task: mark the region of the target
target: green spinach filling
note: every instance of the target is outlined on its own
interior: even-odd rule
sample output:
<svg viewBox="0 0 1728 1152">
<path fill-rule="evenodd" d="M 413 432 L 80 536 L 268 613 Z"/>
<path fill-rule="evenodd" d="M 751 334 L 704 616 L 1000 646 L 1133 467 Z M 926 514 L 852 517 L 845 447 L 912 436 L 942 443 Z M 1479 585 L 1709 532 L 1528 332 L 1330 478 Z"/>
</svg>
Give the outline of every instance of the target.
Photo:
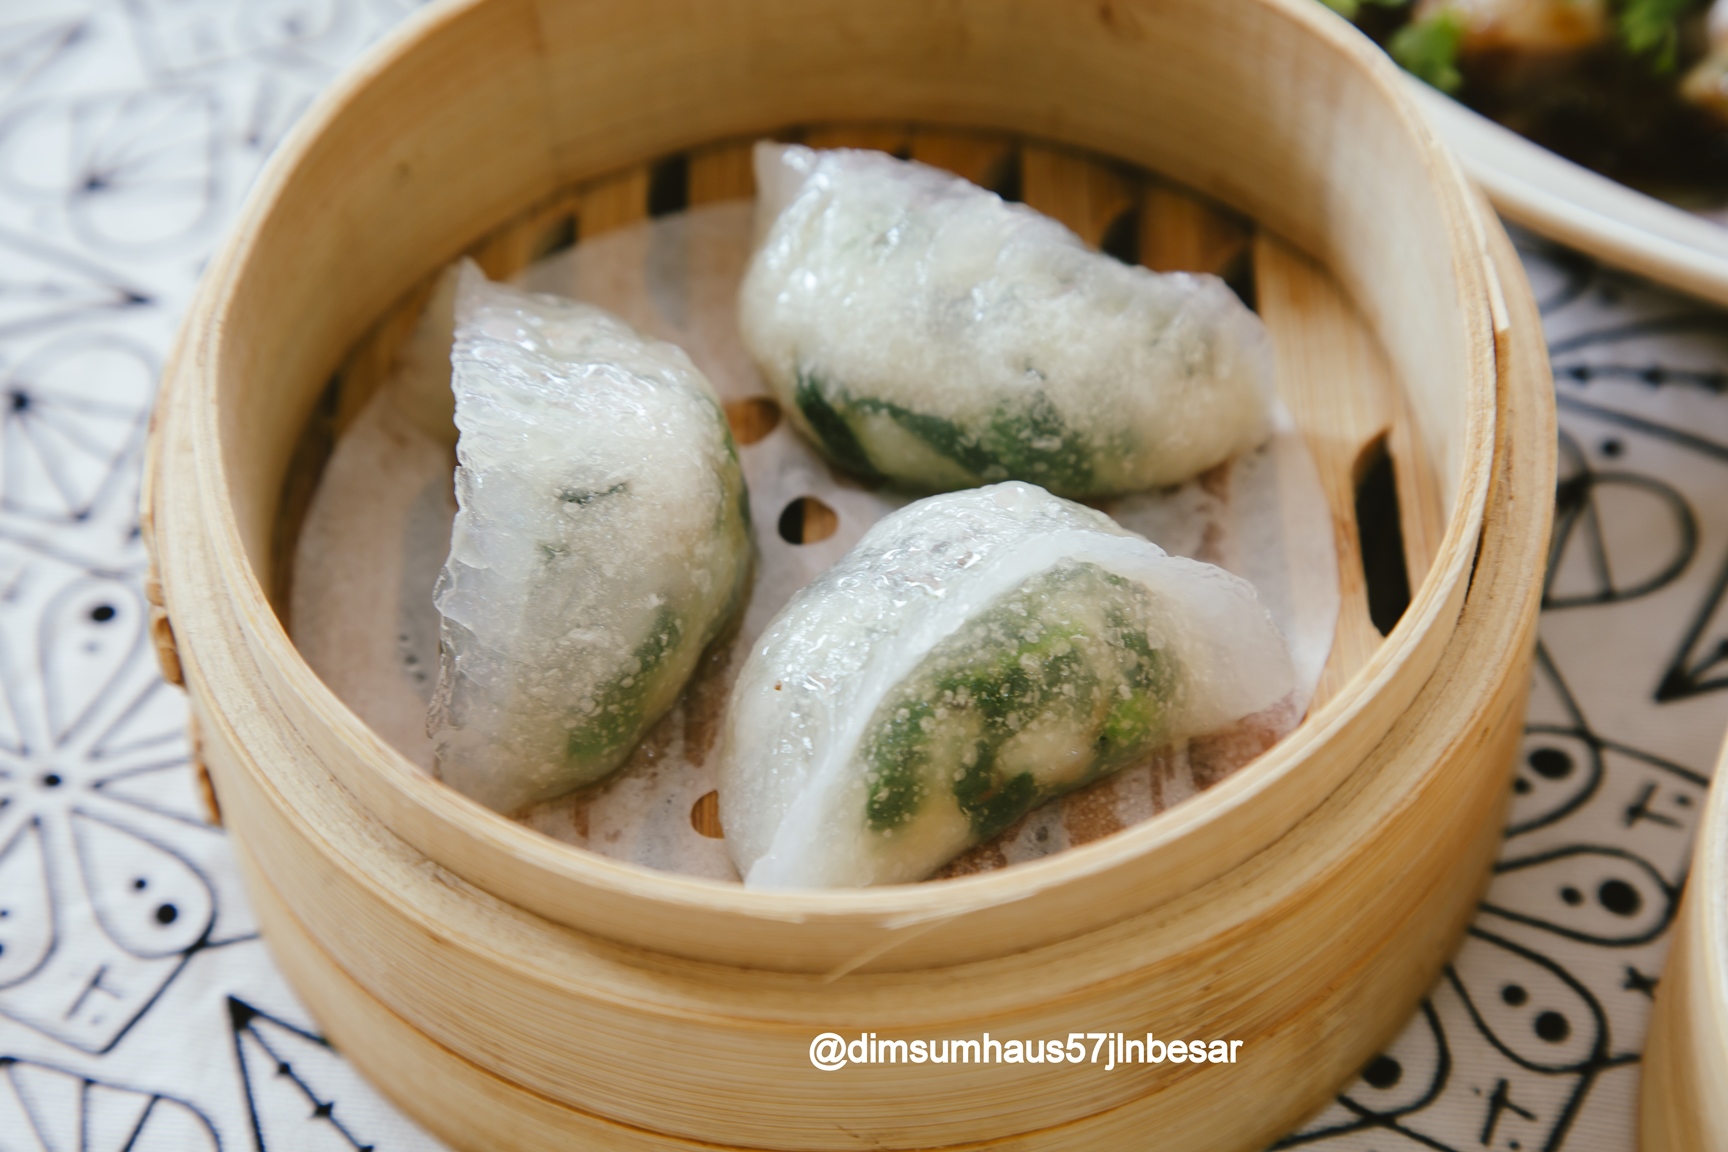
<svg viewBox="0 0 1728 1152">
<path fill-rule="evenodd" d="M 873 478 L 882 478 L 852 428 L 828 400 L 819 381 L 799 369 L 795 389 L 796 403 L 827 453 L 833 460 L 849 470 Z"/>
<path fill-rule="evenodd" d="M 671 606 L 663 603 L 656 609 L 645 638 L 633 649 L 623 671 L 600 688 L 572 720 L 565 741 L 565 758 L 580 765 L 610 762 L 622 758 L 642 735 L 645 724 L 656 717 L 648 715 L 648 705 L 656 698 L 659 681 L 668 673 L 667 664 L 678 656 L 686 638 L 684 623 Z M 751 521 L 748 490 L 743 481 L 736 448 L 722 409 L 705 396 L 701 396 L 711 411 L 717 433 L 725 449 L 727 469 L 723 484 L 736 490 L 717 504 L 713 530 L 723 534 L 736 533 L 744 537 L 747 557 L 754 549 L 748 542 Z M 705 646 L 730 623 L 745 599 L 752 567 L 748 559 L 738 563 L 728 599 L 708 624 L 705 633 L 690 638 Z M 604 499 L 631 494 L 628 480 L 603 489 L 566 488 L 558 493 L 563 503 L 586 507 Z M 542 541 L 539 549 L 550 563 L 568 549 Z"/>
<path fill-rule="evenodd" d="M 644 705 L 661 664 L 679 649 L 683 629 L 676 612 L 662 604 L 656 611 L 648 635 L 633 651 L 625 673 L 607 683 L 594 694 L 591 706 L 569 731 L 566 742 L 566 757 L 581 764 L 613 758 L 639 738 L 645 717 Z"/>
<path fill-rule="evenodd" d="M 998 404 L 976 428 L 875 397 L 853 395 L 827 387 L 819 378 L 799 368 L 795 389 L 795 401 L 827 453 L 841 466 L 868 476 L 918 480 L 894 474 L 892 464 L 873 457 L 849 415 L 882 414 L 983 483 L 1020 478 L 1058 491 L 1089 492 L 1095 481 L 1090 447 L 1085 438 L 1071 429 L 1045 393 L 1037 390 L 1028 397 Z"/>
<path fill-rule="evenodd" d="M 880 705 L 860 746 L 867 773 L 866 822 L 877 833 L 890 834 L 914 821 L 941 787 L 949 789 L 977 841 L 990 838 L 1045 800 L 1129 765 L 1166 743 L 1170 711 L 1179 687 L 1179 670 L 1169 651 L 1153 647 L 1147 633 L 1153 614 L 1152 595 L 1143 587 L 1087 562 L 1066 562 L 1035 577 L 941 642 L 909 678 Z"/>
</svg>

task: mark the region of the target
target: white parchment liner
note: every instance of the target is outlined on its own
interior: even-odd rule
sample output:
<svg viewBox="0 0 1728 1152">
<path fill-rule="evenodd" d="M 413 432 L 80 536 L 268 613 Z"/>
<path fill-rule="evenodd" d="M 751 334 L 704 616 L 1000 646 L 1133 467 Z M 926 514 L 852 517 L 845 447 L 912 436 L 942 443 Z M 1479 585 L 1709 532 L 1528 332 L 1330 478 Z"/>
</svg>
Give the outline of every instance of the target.
<svg viewBox="0 0 1728 1152">
<path fill-rule="evenodd" d="M 424 713 L 437 671 L 438 620 L 431 589 L 449 548 L 455 437 L 431 434 L 447 423 L 447 360 L 408 354 L 337 444 L 309 509 L 298 546 L 290 607 L 291 635 L 310 665 L 349 707 L 412 762 L 432 770 Z M 1253 582 L 1291 646 L 1301 694 L 1287 715 L 1269 716 L 1183 747 L 1046 805 L 943 870 L 950 875 L 1036 858 L 1134 824 L 1203 789 L 1254 757 L 1301 717 L 1329 654 L 1340 603 L 1332 518 L 1303 440 L 1283 412 L 1269 444 L 1180 487 L 1101 502 L 1096 505 L 1169 551 L 1217 564 Z M 708 655 L 675 709 L 649 733 L 623 770 L 598 786 L 528 809 L 518 819 L 557 839 L 643 866 L 736 881 L 723 841 L 700 833 L 692 811 L 715 786 L 714 753 L 720 715 L 742 656 L 790 595 L 842 556 L 876 520 L 912 498 L 837 474 L 782 419 L 762 438 L 740 445 L 759 550 L 752 596 L 735 637 Z M 736 290 L 750 252 L 754 213 L 751 201 L 728 201 L 611 232 L 534 264 L 518 280 L 525 286 L 604 306 L 646 334 L 681 344 L 729 406 L 768 395 L 737 335 Z M 777 530 L 785 508 L 801 498 L 815 498 L 835 514 L 834 534 L 814 543 L 789 544 Z"/>
</svg>

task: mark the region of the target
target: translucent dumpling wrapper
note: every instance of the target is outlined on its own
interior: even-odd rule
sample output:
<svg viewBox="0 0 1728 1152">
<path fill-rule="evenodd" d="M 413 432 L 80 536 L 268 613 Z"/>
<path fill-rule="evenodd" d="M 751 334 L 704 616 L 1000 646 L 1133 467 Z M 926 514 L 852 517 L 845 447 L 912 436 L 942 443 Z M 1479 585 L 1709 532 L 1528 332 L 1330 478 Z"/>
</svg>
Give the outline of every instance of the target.
<svg viewBox="0 0 1728 1152">
<path fill-rule="evenodd" d="M 1272 351 L 1262 323 L 1217 276 L 1155 273 L 1088 250 L 1078 236 L 1054 220 L 940 170 L 870 151 L 813 149 L 762 142 L 755 150 L 760 240 L 739 293 L 744 343 L 802 432 L 843 468 L 926 490 L 946 490 L 1017 478 L 1075 498 L 1120 494 L 1181 482 L 1266 439 L 1274 395 Z"/>
<path fill-rule="evenodd" d="M 728 625 L 746 590 L 752 554 L 746 493 L 734 442 L 713 387 L 678 347 L 642 336 L 601 309 L 491 283 L 469 263 L 457 284 L 452 374 L 457 429 L 456 513 L 449 553 L 433 596 L 441 618 L 441 669 L 428 718 L 440 778 L 491 807 L 507 812 L 599 779 L 621 765 L 645 730 L 673 704 L 705 647 Z"/>
<path fill-rule="evenodd" d="M 1212 732 L 1282 704 L 1297 686 L 1287 646 L 1250 584 L 1214 566 L 1170 555 L 1099 513 L 1024 483 L 1008 483 L 921 500 L 879 521 L 843 560 L 796 595 L 770 624 L 741 670 L 724 723 L 719 772 L 720 811 L 729 850 L 747 886 L 769 888 L 859 886 L 919 880 L 970 846 L 998 833 L 1038 803 L 1145 759 L 1175 741 Z"/>
</svg>

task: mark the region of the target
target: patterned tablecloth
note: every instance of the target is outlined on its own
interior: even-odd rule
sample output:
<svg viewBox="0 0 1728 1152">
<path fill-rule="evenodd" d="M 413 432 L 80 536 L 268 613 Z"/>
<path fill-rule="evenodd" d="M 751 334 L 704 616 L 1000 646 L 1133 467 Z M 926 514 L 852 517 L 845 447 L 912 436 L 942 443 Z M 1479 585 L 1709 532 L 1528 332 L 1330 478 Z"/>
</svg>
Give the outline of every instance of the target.
<svg viewBox="0 0 1728 1152">
<path fill-rule="evenodd" d="M 181 696 L 160 682 L 146 636 L 136 502 L 143 431 L 160 363 L 198 274 L 262 160 L 324 82 L 355 53 L 414 7 L 412 0 L 5 0 L 0 5 L 0 1148 L 50 1152 L 202 1152 L 207 1149 L 430 1149 L 439 1146 L 384 1103 L 325 1041 L 277 974 L 251 920 L 224 834 L 203 824 L 186 767 Z M 1728 316 L 1606 271 L 1575 255 L 1523 237 L 1520 247 L 1546 316 L 1561 409 L 1561 478 L 1538 666 L 1512 815 L 1493 884 L 1464 945 L 1407 1028 L 1346 1092 L 1286 1143 L 1320 1149 L 1632 1150 L 1640 1053 L 1696 820 L 1728 707 Z"/>
</svg>

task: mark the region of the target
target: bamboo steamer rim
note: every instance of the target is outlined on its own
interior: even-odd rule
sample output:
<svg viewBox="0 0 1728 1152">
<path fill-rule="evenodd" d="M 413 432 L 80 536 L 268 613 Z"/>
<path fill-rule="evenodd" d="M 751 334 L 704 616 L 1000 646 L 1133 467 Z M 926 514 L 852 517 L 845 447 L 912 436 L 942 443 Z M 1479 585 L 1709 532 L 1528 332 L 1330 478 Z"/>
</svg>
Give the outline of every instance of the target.
<svg viewBox="0 0 1728 1152">
<path fill-rule="evenodd" d="M 1155 1130 L 1179 1147 L 1256 1150 L 1301 1122 L 1393 1035 L 1431 985 L 1471 915 L 1499 840 L 1523 712 L 1554 473 L 1552 390 L 1533 299 L 1523 293 L 1517 307 L 1480 573 L 1442 663 L 1393 733 L 1339 790 L 1278 844 L 1200 892 L 1080 938 L 947 971 L 858 973 L 837 981 L 645 954 L 554 926 L 444 875 L 362 810 L 314 764 L 301 773 L 264 773 L 260 762 L 293 753 L 269 737 L 247 746 L 222 722 L 210 734 L 261 918 L 295 988 L 344 1051 L 411 1115 L 459 1147 L 672 1146 L 849 1147 L 863 1134 L 837 1134 L 826 1121 L 857 1097 L 804 1066 L 803 1047 L 817 1030 L 989 1031 L 1005 1036 L 1063 1033 L 1082 1020 L 1155 1027 L 1161 1036 L 1240 1034 L 1254 1049 L 1254 1109 L 1222 1107 L 1240 1088 L 1235 1074 L 1111 1082 L 1111 1095 L 1081 1117 L 1063 1088 L 1034 1077 L 1024 1093 L 986 1070 L 963 1085 L 944 1073 L 940 1101 L 919 1094 L 929 1078 L 871 1089 L 898 1102 L 881 1146 L 1001 1147 L 1003 1091 L 1040 1125 L 1010 1138 L 1013 1148 L 1120 1148 Z M 673 1026 L 691 1046 L 671 1052 L 658 1043 L 594 1047 L 596 1037 L 658 1037 Z M 1517 269 L 1508 240 L 1492 237 L 1503 268 Z M 974 1120 L 963 1132 L 947 1124 L 954 1112 Z"/>
<path fill-rule="evenodd" d="M 503 8 L 511 0 L 447 0 L 412 17 L 312 106 L 267 165 L 231 238 L 206 274 L 165 378 L 183 399 L 172 428 L 152 435 L 146 494 L 145 532 L 152 538 L 160 502 L 186 501 L 209 551 L 196 557 L 171 538 L 153 544 L 192 681 L 217 712 L 248 707 L 246 686 L 202 681 L 196 674 L 199 644 L 242 642 L 252 650 L 273 694 L 324 726 L 358 758 L 357 775 L 338 776 L 416 847 L 478 885 L 570 923 L 558 886 L 597 892 L 626 903 L 645 900 L 674 915 L 738 917 L 788 925 L 852 924 L 893 934 L 1084 884 L 1129 864 L 1171 852 L 1197 833 L 1234 817 L 1255 832 L 1242 857 L 1276 839 L 1336 786 L 1349 764 L 1327 765 L 1325 753 L 1380 691 L 1398 690 L 1405 704 L 1432 670 L 1462 603 L 1481 526 L 1492 456 L 1497 335 L 1506 330 L 1505 310 L 1472 197 L 1455 162 L 1434 136 L 1392 65 L 1347 25 L 1303 0 L 1236 0 L 1236 10 L 1258 9 L 1286 22 L 1292 34 L 1310 37 L 1370 81 L 1420 154 L 1442 214 L 1467 365 L 1460 464 L 1439 559 L 1380 650 L 1338 696 L 1257 761 L 1158 818 L 1047 859 L 996 872 L 926 884 L 846 891 L 768 892 L 651 870 L 576 850 L 507 820 L 419 772 L 360 722 L 307 668 L 269 605 L 229 494 L 236 490 L 224 444 L 222 371 L 229 320 L 263 238 L 300 165 L 350 105 L 426 41 L 483 8 Z M 223 637 L 205 631 L 173 596 L 177 567 L 204 562 L 235 602 L 244 635 Z M 541 906 L 523 876 L 553 887 Z M 1130 3 L 1103 6 L 1104 13 L 1135 8 Z M 1186 891 L 1209 877 L 1185 877 Z"/>
<path fill-rule="evenodd" d="M 1695 1062 L 1683 1073 L 1698 1079 L 1698 1098 L 1704 1103 L 1699 1120 L 1707 1120 L 1708 1136 L 1718 1148 L 1728 1143 L 1728 1106 L 1722 1099 L 1722 1075 L 1728 1071 L 1728 788 L 1712 784 L 1700 833 L 1693 871 L 1698 879 L 1686 896 L 1697 908 L 1682 945 L 1695 969 L 1692 979 L 1699 1003 L 1692 1004 L 1690 1027 L 1694 1030 Z M 1727 781 L 1728 750 L 1725 746 L 1712 781 Z"/>
</svg>

